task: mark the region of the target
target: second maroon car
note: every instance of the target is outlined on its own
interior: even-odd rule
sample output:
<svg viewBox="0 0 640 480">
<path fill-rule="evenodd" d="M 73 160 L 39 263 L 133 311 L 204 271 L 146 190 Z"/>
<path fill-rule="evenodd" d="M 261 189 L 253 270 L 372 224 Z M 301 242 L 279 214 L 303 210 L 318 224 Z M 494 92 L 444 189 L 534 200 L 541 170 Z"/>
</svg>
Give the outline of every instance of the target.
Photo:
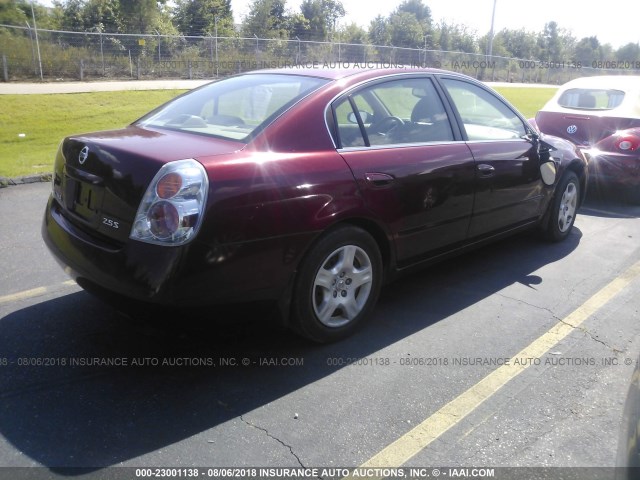
<svg viewBox="0 0 640 480">
<path fill-rule="evenodd" d="M 91 290 L 160 305 L 191 306 L 254 300 L 276 301 L 283 318 L 297 332 L 320 343 L 349 336 L 373 310 L 382 284 L 402 273 L 526 228 L 539 227 L 553 240 L 562 240 L 570 234 L 586 183 L 586 162 L 580 150 L 565 140 L 540 135 L 498 94 L 469 77 L 438 70 L 288 70 L 254 72 L 221 80 L 177 98 L 124 129 L 72 136 L 62 142 L 56 158 L 52 193 L 44 217 L 43 237 L 54 255 L 79 284 Z"/>
</svg>

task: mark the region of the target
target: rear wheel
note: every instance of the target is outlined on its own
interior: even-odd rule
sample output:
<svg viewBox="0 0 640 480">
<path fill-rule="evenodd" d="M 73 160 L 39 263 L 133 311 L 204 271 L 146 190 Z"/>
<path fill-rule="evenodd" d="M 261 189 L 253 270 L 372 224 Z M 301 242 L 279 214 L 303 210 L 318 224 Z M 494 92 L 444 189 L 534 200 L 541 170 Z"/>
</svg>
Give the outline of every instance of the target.
<svg viewBox="0 0 640 480">
<path fill-rule="evenodd" d="M 349 336 L 360 326 L 373 309 L 378 298 L 382 277 L 382 263 L 380 251 L 374 239 L 362 229 L 350 226 L 340 228 L 328 233 L 314 246 L 302 264 L 294 290 L 292 305 L 292 326 L 301 335 L 319 343 L 335 341 Z"/>
<path fill-rule="evenodd" d="M 547 238 L 553 241 L 562 241 L 569 235 L 574 224 L 580 199 L 580 184 L 578 178 L 574 172 L 568 171 L 558 185 L 554 199 L 550 207 L 551 209 L 547 226 L 545 231 Z"/>
</svg>

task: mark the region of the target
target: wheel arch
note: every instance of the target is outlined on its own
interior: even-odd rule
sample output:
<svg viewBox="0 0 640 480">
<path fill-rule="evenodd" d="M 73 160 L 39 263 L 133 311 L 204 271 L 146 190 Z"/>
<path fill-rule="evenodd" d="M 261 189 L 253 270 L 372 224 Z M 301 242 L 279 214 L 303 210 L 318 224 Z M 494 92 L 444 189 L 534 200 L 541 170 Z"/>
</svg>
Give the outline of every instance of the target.
<svg viewBox="0 0 640 480">
<path fill-rule="evenodd" d="M 322 238 L 329 233 L 338 229 L 350 226 L 360 228 L 371 236 L 377 244 L 382 258 L 383 275 L 382 286 L 394 278 L 396 256 L 392 238 L 390 234 L 384 227 L 374 220 L 366 217 L 351 217 L 342 219 L 336 222 L 320 232 L 306 247 L 300 256 L 298 263 L 289 281 L 288 285 L 283 293 L 277 303 L 280 316 L 280 321 L 283 326 L 288 326 L 290 322 L 291 312 L 291 305 L 294 285 L 296 284 L 301 266 L 308 257 L 310 253 Z"/>
<path fill-rule="evenodd" d="M 383 284 L 389 280 L 389 275 L 395 263 L 395 252 L 393 248 L 393 241 L 390 234 L 380 225 L 376 222 L 370 219 L 361 217 L 357 218 L 352 218 L 341 221 L 330 228 L 339 228 L 343 226 L 354 226 L 360 228 L 372 236 L 378 246 L 382 258 L 383 270 Z"/>
<path fill-rule="evenodd" d="M 395 252 L 391 235 L 384 227 L 374 220 L 366 217 L 351 217 L 339 220 L 322 231 L 306 248 L 304 252 L 300 257 L 296 271 L 296 277 L 300 266 L 307 257 L 309 253 L 315 246 L 326 234 L 343 227 L 352 226 L 360 228 L 372 236 L 378 246 L 382 258 L 383 268 L 383 284 L 387 282 L 391 277 L 391 273 L 395 265 Z"/>
<path fill-rule="evenodd" d="M 582 204 L 586 196 L 588 175 L 587 174 L 587 169 L 583 161 L 575 157 L 569 164 L 565 172 L 570 171 L 576 174 L 580 183 L 580 189 L 581 189 L 578 207 Z"/>
</svg>

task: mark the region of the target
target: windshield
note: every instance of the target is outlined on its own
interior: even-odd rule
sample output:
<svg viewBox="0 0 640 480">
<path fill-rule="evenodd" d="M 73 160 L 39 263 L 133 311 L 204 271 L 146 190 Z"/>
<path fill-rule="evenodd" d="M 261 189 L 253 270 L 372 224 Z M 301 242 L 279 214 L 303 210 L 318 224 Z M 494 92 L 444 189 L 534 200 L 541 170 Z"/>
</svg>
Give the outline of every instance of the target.
<svg viewBox="0 0 640 480">
<path fill-rule="evenodd" d="M 563 107 L 567 108 L 591 110 L 608 110 L 613 109 L 621 104 L 625 96 L 625 92 L 619 90 L 607 89 L 583 88 L 573 88 L 566 91 L 562 94 L 558 100 L 558 104 Z"/>
<path fill-rule="evenodd" d="M 273 74 L 251 74 L 229 78 L 216 82 L 177 98 L 147 115 L 138 121 L 137 125 L 164 128 L 247 142 L 250 135 L 258 132 L 284 111 L 308 94 L 329 81 L 325 79 L 295 75 Z"/>
</svg>

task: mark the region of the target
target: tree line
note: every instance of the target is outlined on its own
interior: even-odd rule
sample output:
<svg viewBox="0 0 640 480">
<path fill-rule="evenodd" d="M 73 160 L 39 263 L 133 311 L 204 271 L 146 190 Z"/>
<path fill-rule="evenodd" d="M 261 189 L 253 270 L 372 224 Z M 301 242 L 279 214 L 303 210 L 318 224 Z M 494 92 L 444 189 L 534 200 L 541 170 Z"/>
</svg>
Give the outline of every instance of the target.
<svg viewBox="0 0 640 480">
<path fill-rule="evenodd" d="M 248 13 L 239 25 L 234 24 L 231 0 L 101 0 L 55 0 L 52 8 L 25 0 L 0 0 L 0 24 L 23 26 L 32 22 L 32 7 L 38 28 L 84 32 L 121 33 L 189 36 L 252 37 L 308 41 L 321 41 L 351 44 L 368 44 L 431 50 L 454 51 L 479 54 L 487 53 L 489 34 L 480 35 L 465 25 L 433 20 L 431 10 L 423 0 L 405 0 L 387 16 L 379 15 L 367 26 L 340 23 L 346 12 L 341 0 L 304 0 L 297 11 L 289 8 L 284 0 L 253 0 Z M 573 62 L 584 66 L 600 61 L 640 62 L 640 45 L 633 42 L 615 49 L 609 44 L 602 44 L 595 35 L 578 39 L 567 29 L 560 26 L 554 21 L 548 21 L 539 32 L 505 29 L 495 33 L 492 44 L 493 55 L 497 56 L 553 62 Z"/>
</svg>

